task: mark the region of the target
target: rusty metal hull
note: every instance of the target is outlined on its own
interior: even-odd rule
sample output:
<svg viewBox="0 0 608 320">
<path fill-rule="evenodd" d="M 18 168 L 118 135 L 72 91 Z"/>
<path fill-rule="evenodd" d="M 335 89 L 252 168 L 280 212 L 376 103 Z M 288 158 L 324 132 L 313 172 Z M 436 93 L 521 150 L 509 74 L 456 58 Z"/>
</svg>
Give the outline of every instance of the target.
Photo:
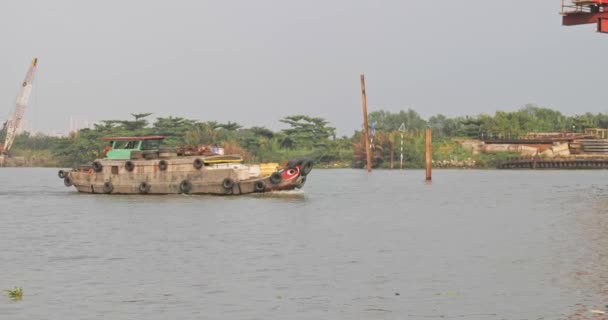
<svg viewBox="0 0 608 320">
<path fill-rule="evenodd" d="M 201 165 L 201 157 L 178 157 L 170 159 L 138 160 L 114 160 L 102 159 L 96 160 L 102 167 L 95 168 L 74 170 L 65 172 L 59 171 L 59 178 L 63 177 L 65 185 L 69 187 L 73 186 L 81 193 L 110 194 L 198 194 L 234 195 L 285 190 L 292 190 L 303 186 L 310 168 L 304 173 L 302 168 L 305 162 L 292 162 L 292 166 L 278 170 L 272 175 L 261 176 L 246 172 L 255 165 L 232 164 L 210 165 Z"/>
</svg>

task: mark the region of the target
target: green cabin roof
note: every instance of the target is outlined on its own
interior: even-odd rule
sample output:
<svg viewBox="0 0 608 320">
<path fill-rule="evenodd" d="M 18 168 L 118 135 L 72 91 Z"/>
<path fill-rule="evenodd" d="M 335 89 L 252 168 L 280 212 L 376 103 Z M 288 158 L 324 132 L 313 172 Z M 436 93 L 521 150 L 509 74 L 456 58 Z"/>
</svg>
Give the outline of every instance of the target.
<svg viewBox="0 0 608 320">
<path fill-rule="evenodd" d="M 162 142 L 165 138 L 165 136 L 142 136 L 140 137 L 106 137 L 101 139 L 105 141 L 109 141 L 111 145 L 111 149 L 107 152 L 105 157 L 108 159 L 121 160 L 127 160 L 131 158 L 131 152 L 135 150 L 157 150 Z"/>
</svg>

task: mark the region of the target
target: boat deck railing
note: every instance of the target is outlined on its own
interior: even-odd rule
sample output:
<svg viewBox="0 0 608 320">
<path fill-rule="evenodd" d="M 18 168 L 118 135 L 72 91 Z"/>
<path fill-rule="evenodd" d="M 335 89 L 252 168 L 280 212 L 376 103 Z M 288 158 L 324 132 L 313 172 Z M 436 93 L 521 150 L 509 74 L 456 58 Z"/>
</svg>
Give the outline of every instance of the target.
<svg viewBox="0 0 608 320">
<path fill-rule="evenodd" d="M 567 15 L 579 13 L 586 13 L 603 12 L 605 6 L 608 6 L 608 0 L 562 0 L 561 6 L 561 10 L 560 15 Z"/>
</svg>

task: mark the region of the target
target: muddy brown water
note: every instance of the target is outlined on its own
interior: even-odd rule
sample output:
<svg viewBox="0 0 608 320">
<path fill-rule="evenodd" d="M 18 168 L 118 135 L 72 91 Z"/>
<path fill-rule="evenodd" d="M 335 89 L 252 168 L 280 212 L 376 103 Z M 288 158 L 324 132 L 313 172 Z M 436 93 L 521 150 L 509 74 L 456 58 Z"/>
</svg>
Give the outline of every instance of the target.
<svg viewBox="0 0 608 320">
<path fill-rule="evenodd" d="M 608 171 L 465 171 L 435 170 L 433 184 L 424 184 L 424 171 L 377 171 L 369 174 L 361 170 L 313 170 L 302 192 L 232 197 L 202 196 L 118 196 L 80 194 L 63 186 L 54 169 L 0 168 L 0 290 L 22 286 L 25 298 L 18 303 L 0 295 L 0 319 L 527 319 L 591 318 L 588 309 L 604 309 L 608 301 Z"/>
</svg>

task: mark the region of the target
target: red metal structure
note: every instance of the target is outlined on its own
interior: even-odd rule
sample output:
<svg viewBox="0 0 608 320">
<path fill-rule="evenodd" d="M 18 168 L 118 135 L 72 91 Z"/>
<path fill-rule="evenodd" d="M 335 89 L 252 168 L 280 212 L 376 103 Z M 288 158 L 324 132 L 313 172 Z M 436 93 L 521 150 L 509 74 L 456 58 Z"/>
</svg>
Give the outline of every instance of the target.
<svg viewBox="0 0 608 320">
<path fill-rule="evenodd" d="M 153 140 L 162 140 L 166 138 L 166 136 L 142 136 L 138 137 L 106 137 L 102 138 L 102 140 L 107 141 L 132 141 Z"/>
<path fill-rule="evenodd" d="M 601 33 L 608 33 L 608 0 L 562 0 L 562 9 L 561 13 L 563 17 L 562 20 L 563 25 L 567 26 L 597 23 L 597 31 Z M 566 1 L 570 1 L 570 3 L 566 3 Z"/>
</svg>

